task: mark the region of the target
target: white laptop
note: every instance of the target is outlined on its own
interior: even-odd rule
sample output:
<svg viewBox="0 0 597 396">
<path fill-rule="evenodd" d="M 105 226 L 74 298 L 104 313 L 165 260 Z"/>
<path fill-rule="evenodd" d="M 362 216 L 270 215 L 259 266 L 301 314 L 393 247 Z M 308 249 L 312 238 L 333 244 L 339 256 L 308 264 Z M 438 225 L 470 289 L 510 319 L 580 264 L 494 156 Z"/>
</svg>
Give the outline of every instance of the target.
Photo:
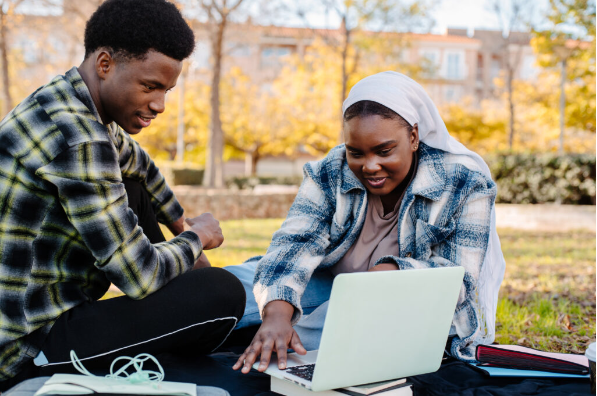
<svg viewBox="0 0 597 396">
<path fill-rule="evenodd" d="M 442 268 L 341 274 L 334 279 L 328 310 L 318 351 L 311 351 L 302 356 L 295 353 L 288 354 L 287 370 L 279 370 L 274 355 L 265 373 L 277 378 L 291 381 L 313 391 L 320 391 L 407 377 L 436 371 L 440 367 L 462 283 L 464 274 L 464 267 L 446 267 Z M 259 361 L 252 367 L 257 368 Z"/>
</svg>

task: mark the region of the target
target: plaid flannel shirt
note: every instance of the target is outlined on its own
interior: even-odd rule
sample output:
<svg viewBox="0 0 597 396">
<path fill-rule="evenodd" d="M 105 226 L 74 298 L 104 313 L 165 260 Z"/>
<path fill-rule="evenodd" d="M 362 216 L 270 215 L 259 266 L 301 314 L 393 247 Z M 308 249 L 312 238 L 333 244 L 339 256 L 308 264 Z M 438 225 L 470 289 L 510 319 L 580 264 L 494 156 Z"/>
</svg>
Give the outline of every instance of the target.
<svg viewBox="0 0 597 396">
<path fill-rule="evenodd" d="M 36 91 L 8 114 L 0 124 L 0 381 L 14 376 L 25 363 L 39 352 L 39 345 L 55 321 L 61 314 L 83 302 L 99 300 L 112 282 L 131 298 L 140 299 L 156 291 L 170 280 L 190 269 L 201 253 L 201 242 L 194 232 L 185 232 L 168 242 L 152 245 L 145 236 L 128 204 L 127 196 L 122 180 L 123 176 L 139 181 L 146 187 L 159 221 L 167 225 L 181 217 L 183 210 L 157 168 L 149 157 L 131 137 L 115 124 L 106 126 L 102 124 L 89 92 L 77 69 L 73 68 Z"/>
<path fill-rule="evenodd" d="M 474 349 L 478 337 L 486 332 L 484 317 L 479 307 L 476 288 L 487 248 L 490 231 L 490 217 L 496 194 L 496 184 L 482 174 L 473 160 L 465 156 L 454 155 L 420 144 L 418 171 L 405 193 L 400 209 L 398 223 L 399 253 L 395 256 L 386 256 L 379 259 L 376 265 L 382 262 L 396 263 L 401 270 L 462 265 L 465 269 L 464 281 L 452 323 L 452 333 L 457 335 L 452 344 L 452 355 L 471 362 L 475 358 Z M 327 268 L 336 264 L 357 239 L 363 226 L 367 209 L 366 189 L 347 166 L 344 144 L 333 149 L 322 161 L 308 163 L 304 168 L 304 180 L 284 223 L 274 235 L 266 254 L 248 261 L 258 260 L 253 290 L 261 313 L 268 302 L 275 300 L 284 300 L 296 307 L 292 323 L 297 322 L 302 314 L 300 299 L 315 269 Z"/>
</svg>

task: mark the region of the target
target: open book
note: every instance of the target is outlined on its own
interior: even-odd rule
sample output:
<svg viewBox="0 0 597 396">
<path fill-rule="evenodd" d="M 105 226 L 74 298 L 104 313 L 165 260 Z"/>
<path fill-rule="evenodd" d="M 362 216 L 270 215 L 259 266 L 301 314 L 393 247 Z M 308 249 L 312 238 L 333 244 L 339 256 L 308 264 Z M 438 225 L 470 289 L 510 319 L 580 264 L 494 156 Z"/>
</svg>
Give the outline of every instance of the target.
<svg viewBox="0 0 597 396">
<path fill-rule="evenodd" d="M 585 375 L 589 373 L 588 360 L 585 356 L 569 354 L 545 352 L 520 346 L 510 345 L 478 345 L 476 352 L 476 358 L 481 363 L 479 367 L 497 367 L 522 370 L 526 370 L 543 371 L 564 374 Z"/>
</svg>

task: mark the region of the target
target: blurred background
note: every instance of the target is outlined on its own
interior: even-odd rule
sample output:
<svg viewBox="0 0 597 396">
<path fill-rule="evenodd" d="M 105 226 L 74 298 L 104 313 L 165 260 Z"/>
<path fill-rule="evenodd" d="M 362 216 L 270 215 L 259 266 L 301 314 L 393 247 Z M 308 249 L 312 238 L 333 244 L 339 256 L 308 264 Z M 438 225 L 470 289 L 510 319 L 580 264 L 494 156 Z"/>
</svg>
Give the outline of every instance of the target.
<svg viewBox="0 0 597 396">
<path fill-rule="evenodd" d="M 464 144 L 483 155 L 494 167 L 497 178 L 508 178 L 518 166 L 545 167 L 545 163 L 537 164 L 537 154 L 595 154 L 595 0 L 464 0 L 180 0 L 176 2 L 197 35 L 197 48 L 185 65 L 177 86 L 168 96 L 167 111 L 136 138 L 163 168 L 176 168 L 179 177 L 174 184 L 202 184 L 209 187 L 246 186 L 251 183 L 298 183 L 304 162 L 321 157 L 341 141 L 341 103 L 357 80 L 379 71 L 393 70 L 405 73 L 421 83 L 438 106 L 451 134 Z M 0 0 L 1 116 L 38 87 L 82 61 L 84 24 L 102 0 Z M 545 200 L 569 201 L 565 192 L 552 190 L 534 197 L 517 197 L 514 190 L 500 196 L 497 201 L 530 202 Z M 572 157 L 572 167 L 582 167 L 587 158 Z M 498 155 L 519 153 L 508 163 Z M 558 160 L 549 155 L 546 164 Z M 264 180 L 245 180 L 260 175 Z"/>
<path fill-rule="evenodd" d="M 134 138 L 150 153 L 174 189 L 189 217 L 210 210 L 222 223 L 226 240 L 222 247 L 207 254 L 215 266 L 238 264 L 249 257 L 264 252 L 292 202 L 302 178 L 302 165 L 325 155 L 333 147 L 342 142 L 341 104 L 354 84 L 367 75 L 386 70 L 401 71 L 422 84 L 437 105 L 451 135 L 485 158 L 498 185 L 496 212 L 507 269 L 498 307 L 497 340 L 549 350 L 581 353 L 595 337 L 595 169 L 596 128 L 595 97 L 595 0 L 180 0 L 176 2 L 196 34 L 197 48 L 185 65 L 176 87 L 167 97 L 166 112 Z M 0 0 L 0 118 L 37 88 L 82 62 L 84 24 L 102 0 Z"/>
</svg>

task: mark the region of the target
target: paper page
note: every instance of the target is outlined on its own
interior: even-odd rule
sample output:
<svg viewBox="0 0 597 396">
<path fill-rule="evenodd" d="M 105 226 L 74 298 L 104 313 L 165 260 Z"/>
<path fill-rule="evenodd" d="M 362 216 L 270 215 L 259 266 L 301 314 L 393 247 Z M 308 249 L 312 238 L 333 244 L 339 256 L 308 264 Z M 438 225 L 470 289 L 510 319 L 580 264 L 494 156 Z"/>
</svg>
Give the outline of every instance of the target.
<svg viewBox="0 0 597 396">
<path fill-rule="evenodd" d="M 145 395 L 167 395 L 196 396 L 196 384 L 161 381 L 160 383 L 154 383 L 132 384 L 122 379 L 115 379 L 103 377 L 95 377 L 82 375 L 62 374 L 55 374 L 50 378 L 38 392 L 35 396 L 54 394 L 77 394 L 100 393 L 130 394 Z M 65 393 L 40 393 L 44 387 L 51 387 L 51 392 L 56 392 L 58 388 L 63 389 Z M 74 390 L 73 386 L 81 387 L 92 392 L 86 392 L 72 393 Z"/>
</svg>

